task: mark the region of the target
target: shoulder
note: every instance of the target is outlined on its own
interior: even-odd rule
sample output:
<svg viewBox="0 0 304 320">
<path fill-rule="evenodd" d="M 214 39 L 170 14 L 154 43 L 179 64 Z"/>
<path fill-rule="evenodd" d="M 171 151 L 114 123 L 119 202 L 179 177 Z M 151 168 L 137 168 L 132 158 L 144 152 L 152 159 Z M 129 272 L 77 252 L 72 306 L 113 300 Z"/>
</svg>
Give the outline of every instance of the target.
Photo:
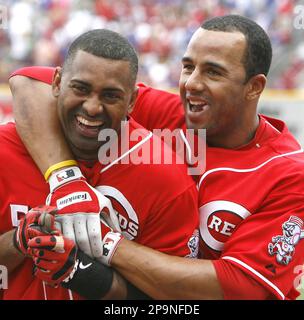
<svg viewBox="0 0 304 320">
<path fill-rule="evenodd" d="M 133 118 L 146 128 L 150 130 L 157 128 L 176 128 L 181 127 L 184 122 L 184 112 L 180 98 L 178 94 L 173 93 L 149 87 L 142 84 L 137 84 L 139 90 L 137 99 L 133 110 L 131 114 Z"/>
<path fill-rule="evenodd" d="M 180 192 L 185 189 L 196 184 L 189 173 L 187 164 L 185 163 L 185 159 L 176 154 L 170 145 L 164 142 L 163 137 L 162 138 L 150 132 L 140 126 L 138 127 L 145 131 L 145 139 L 140 140 L 144 141 L 139 148 L 130 153 L 130 162 L 135 171 L 142 172 L 142 176 L 143 182 L 148 183 L 155 188 L 159 190 L 172 190 Z"/>
<path fill-rule="evenodd" d="M 52 67 L 30 66 L 32 67 L 26 67 L 18 69 L 11 74 L 10 79 L 11 77 L 19 75 L 43 82 L 51 85 L 55 69 L 56 68 Z"/>
<path fill-rule="evenodd" d="M 0 126 L 0 135 L 1 143 L 8 144 L 14 142 L 21 142 L 21 141 L 17 133 L 15 123 L 11 122 L 9 122 L 9 123 L 1 125 Z"/>
<path fill-rule="evenodd" d="M 0 125 L 0 142 L 1 144 L 0 153 L 2 157 L 11 154 L 15 153 L 16 155 L 21 153 L 23 154 L 27 154 L 27 152 L 16 130 L 16 127 L 14 123 L 11 122 L 3 125 Z"/>
</svg>

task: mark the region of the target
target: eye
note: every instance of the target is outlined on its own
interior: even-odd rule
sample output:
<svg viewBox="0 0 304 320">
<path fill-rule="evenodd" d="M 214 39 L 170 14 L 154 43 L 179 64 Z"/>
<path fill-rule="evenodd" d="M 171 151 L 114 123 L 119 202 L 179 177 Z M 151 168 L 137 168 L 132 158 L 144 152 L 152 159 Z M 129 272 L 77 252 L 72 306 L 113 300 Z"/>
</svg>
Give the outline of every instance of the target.
<svg viewBox="0 0 304 320">
<path fill-rule="evenodd" d="M 183 70 L 189 71 L 192 71 L 194 67 L 192 66 L 194 65 L 188 64 L 183 64 L 183 68 L 182 66 Z"/>
<path fill-rule="evenodd" d="M 114 98 L 112 99 L 118 98 L 118 95 L 111 93 L 107 93 L 106 92 L 105 97 L 110 98 Z"/>
<path fill-rule="evenodd" d="M 219 76 L 222 74 L 218 71 L 214 69 L 208 69 L 207 72 L 207 74 L 214 77 Z"/>
<path fill-rule="evenodd" d="M 105 92 L 103 95 L 104 98 L 111 101 L 120 99 L 120 95 L 114 92 Z"/>
<path fill-rule="evenodd" d="M 71 85 L 72 90 L 77 94 L 80 95 L 85 95 L 89 93 L 89 92 L 88 88 L 82 85 L 76 84 L 72 84 L 74 85 Z"/>
</svg>

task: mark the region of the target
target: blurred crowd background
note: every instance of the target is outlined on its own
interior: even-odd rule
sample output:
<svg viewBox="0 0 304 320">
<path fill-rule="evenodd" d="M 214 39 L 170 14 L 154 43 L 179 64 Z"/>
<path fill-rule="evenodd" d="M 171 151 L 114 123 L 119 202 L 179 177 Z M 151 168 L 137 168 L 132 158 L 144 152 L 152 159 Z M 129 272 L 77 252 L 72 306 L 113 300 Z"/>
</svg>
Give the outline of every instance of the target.
<svg viewBox="0 0 304 320">
<path fill-rule="evenodd" d="M 140 58 L 140 67 L 139 80 L 156 87 L 165 88 L 177 87 L 180 69 L 180 59 L 192 34 L 204 20 L 215 15 L 222 15 L 230 13 L 237 13 L 250 17 L 263 26 L 271 38 L 274 48 L 274 58 L 273 67 L 268 86 L 275 88 L 296 88 L 301 87 L 304 79 L 304 49 L 300 40 L 303 34 L 297 33 L 293 25 L 294 17 L 294 7 L 302 1 L 290 0 L 114 0 L 7 0 L 0 3 L 8 8 L 8 22 L 7 29 L 0 30 L 0 82 L 5 83 L 10 73 L 17 68 L 26 65 L 39 65 L 56 66 L 62 63 L 67 47 L 75 37 L 88 30 L 96 28 L 108 28 L 121 33 L 126 36 L 138 51 Z"/>
<path fill-rule="evenodd" d="M 7 23 L 6 28 L 0 28 L 0 123 L 11 117 L 9 91 L 6 84 L 9 74 L 17 68 L 29 65 L 35 65 L 54 66 L 61 65 L 68 46 L 80 33 L 96 28 L 108 28 L 125 35 L 138 51 L 140 59 L 139 81 L 161 89 L 172 89 L 177 88 L 181 65 L 180 61 L 190 37 L 203 21 L 213 16 L 234 13 L 248 16 L 260 24 L 268 33 L 272 41 L 274 52 L 272 66 L 268 81 L 268 88 L 281 90 L 286 89 L 290 90 L 304 87 L 304 0 L 18 0 L 0 0 L 0 8 L 7 10 Z M 272 113 L 279 116 L 283 112 L 290 116 L 286 110 L 279 112 L 275 106 Z M 300 134 L 301 126 L 297 123 L 293 129 L 296 134 Z M 299 5 L 303 5 L 302 13 L 296 13 L 295 8 Z M 294 120 L 299 121 L 298 110 Z M 299 110 L 304 114 L 304 105 Z M 282 99 L 278 98 L 279 103 L 282 104 Z M 300 100 L 296 100 L 297 108 Z"/>
</svg>

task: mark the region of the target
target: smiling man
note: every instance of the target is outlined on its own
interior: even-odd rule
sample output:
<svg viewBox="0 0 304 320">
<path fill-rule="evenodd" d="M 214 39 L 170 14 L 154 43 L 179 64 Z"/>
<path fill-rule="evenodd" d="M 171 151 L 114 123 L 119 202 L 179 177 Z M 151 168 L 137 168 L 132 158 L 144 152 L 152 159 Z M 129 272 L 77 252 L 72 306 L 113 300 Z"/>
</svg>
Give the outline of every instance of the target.
<svg viewBox="0 0 304 320">
<path fill-rule="evenodd" d="M 73 155 L 77 159 L 79 168 L 73 160 L 65 161 L 63 166 L 56 166 L 46 175 L 51 191 L 48 195 L 48 185 L 27 152 L 17 133 L 15 124 L 11 123 L 0 127 L 1 153 L 0 193 L 2 199 L 0 209 L 0 264 L 8 267 L 10 286 L 2 293 L 4 299 L 79 299 L 122 298 L 147 297 L 121 279 L 113 269 L 104 266 L 98 261 L 103 261 L 105 250 L 102 246 L 102 238 L 106 237 L 110 243 L 118 242 L 121 238 L 111 234 L 106 223 L 100 223 L 100 216 L 110 224 L 109 215 L 117 221 L 110 226 L 120 228 L 125 237 L 172 255 L 196 257 L 198 247 L 191 245 L 197 237 L 198 217 L 196 185 L 187 174 L 187 165 L 153 163 L 153 143 L 158 143 L 163 151 L 168 149 L 159 139 L 127 116 L 132 108 L 137 95 L 135 84 L 138 66 L 137 55 L 126 39 L 112 31 L 102 29 L 87 32 L 76 39 L 70 47 L 63 68 L 58 67 L 55 72 L 52 85 L 52 92 L 61 127 Z M 108 147 L 102 155 L 99 148 L 105 145 L 105 141 L 98 141 L 98 135 L 106 129 L 117 135 L 118 143 L 123 139 L 128 142 L 128 149 L 119 148 L 117 157 L 107 164 L 97 161 L 107 156 Z M 51 208 L 28 210 L 45 202 L 47 196 L 47 203 L 58 208 L 56 215 L 59 230 L 55 230 L 53 221 L 50 225 L 49 233 L 38 234 L 30 228 L 38 222 L 43 210 L 50 212 Z M 124 165 L 119 161 L 144 150 L 149 149 L 149 162 L 135 164 L 127 161 Z M 135 132 L 141 133 L 137 141 L 128 139 Z M 43 131 L 47 123 L 39 122 L 39 131 Z M 109 258 L 113 252 L 109 250 Z"/>
<path fill-rule="evenodd" d="M 304 210 L 304 159 L 303 150 L 282 121 L 258 114 L 257 109 L 259 99 L 265 87 L 272 57 L 271 43 L 266 33 L 259 25 L 247 18 L 235 15 L 208 19 L 193 35 L 182 59 L 182 69 L 180 79 L 180 95 L 185 112 L 185 122 L 190 129 L 207 129 L 207 159 L 206 170 L 198 178 L 200 223 L 200 260 L 191 260 L 167 255 L 124 239 L 113 245 L 113 258 L 109 261 L 124 277 L 153 298 L 164 299 L 294 299 L 298 294 L 294 285 L 296 276 L 294 270 L 303 265 L 304 249 L 303 232 Z M 50 161 L 37 146 L 29 147 L 40 164 Z M 148 94 L 144 99 L 135 102 L 141 106 L 141 116 L 143 120 L 150 103 Z M 27 119 L 18 118 L 23 125 L 23 137 L 28 136 L 31 126 L 26 127 Z M 63 147 L 64 157 L 51 158 L 56 162 L 60 161 L 70 153 Z M 163 112 L 170 110 L 170 104 L 160 102 Z M 155 109 L 159 110 L 157 100 L 153 100 Z M 286 225 L 292 232 L 286 233 Z M 42 138 L 39 146 L 45 145 Z M 49 107 L 49 118 L 53 118 Z M 139 111 L 136 118 L 140 123 Z M 52 135 L 59 135 L 54 129 Z M 32 137 L 27 142 L 36 140 Z"/>
<path fill-rule="evenodd" d="M 89 160 L 96 160 L 98 155 L 98 151 L 102 143 L 98 139 L 99 132 L 103 129 L 112 129 L 119 133 L 121 126 L 121 121 L 126 119 L 128 111 L 127 105 L 130 109 L 134 103 L 137 93 L 134 87 L 136 71 L 130 72 L 130 62 L 122 60 L 111 60 L 101 57 L 95 56 L 82 50 L 78 50 L 67 59 L 62 70 L 58 68 L 54 76 L 54 96 L 58 98 L 58 113 L 64 133 L 73 153 L 78 159 Z"/>
<path fill-rule="evenodd" d="M 211 30 L 204 30 L 203 28 L 196 31 L 189 44 L 186 53 L 182 59 L 183 69 L 180 79 L 180 92 L 186 112 L 186 120 L 187 128 L 203 128 L 207 130 L 208 142 L 208 146 L 213 146 L 229 148 L 237 147 L 252 139 L 255 131 L 258 125 L 258 119 L 255 115 L 256 111 L 254 107 L 250 107 L 244 108 L 244 104 L 247 104 L 246 97 L 247 91 L 251 89 L 253 93 L 264 88 L 267 79 L 262 74 L 255 78 L 253 85 L 257 87 L 254 92 L 249 86 L 243 59 L 245 50 L 247 45 L 245 35 L 240 32 L 230 32 Z M 269 66 L 269 62 L 265 61 L 265 71 Z"/>
</svg>

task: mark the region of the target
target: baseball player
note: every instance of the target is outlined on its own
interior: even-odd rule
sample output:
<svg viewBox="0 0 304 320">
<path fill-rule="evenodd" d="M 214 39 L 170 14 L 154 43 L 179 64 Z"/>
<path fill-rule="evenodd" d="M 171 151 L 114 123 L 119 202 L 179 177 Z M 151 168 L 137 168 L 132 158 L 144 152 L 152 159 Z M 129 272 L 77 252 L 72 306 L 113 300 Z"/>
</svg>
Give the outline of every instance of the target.
<svg viewBox="0 0 304 320">
<path fill-rule="evenodd" d="M 126 238 L 137 241 L 168 254 L 195 257 L 198 250 L 192 246 L 193 237 L 197 237 L 198 216 L 197 201 L 197 190 L 195 184 L 187 174 L 187 166 L 176 164 L 153 164 L 153 143 L 160 143 L 163 153 L 168 149 L 160 140 L 127 116 L 128 109 L 132 108 L 136 95 L 135 82 L 137 70 L 137 57 L 135 51 L 125 39 L 116 33 L 108 30 L 93 30 L 77 38 L 70 47 L 63 69 L 57 67 L 53 80 L 53 94 L 58 100 L 56 108 L 61 121 L 61 127 L 77 161 L 66 160 L 58 166 L 54 166 L 43 176 L 26 150 L 13 123 L 1 126 L 0 131 L 2 167 L 0 177 L 1 198 L 0 251 L 0 263 L 9 267 L 9 288 L 2 292 L 2 299 L 67 299 L 134 298 L 139 292 L 127 283 L 121 289 L 121 279 L 117 273 L 102 264 L 106 250 L 102 242 L 109 244 L 119 241 L 120 237 L 111 234 L 110 230 L 120 229 Z M 110 129 L 115 133 L 119 143 L 123 140 L 127 148 L 118 148 L 116 156 L 108 163 L 99 160 L 107 157 L 108 145 L 97 140 L 100 129 Z M 139 161 L 136 165 L 131 162 L 122 163 L 128 156 L 138 160 L 138 155 L 148 149 L 148 165 Z M 46 229 L 41 217 L 46 213 L 53 218 Z M 139 131 L 141 135 L 139 140 L 130 139 Z M 46 202 L 49 206 L 41 208 L 35 207 Z M 41 123 L 39 131 L 43 132 L 45 124 Z M 109 259 L 114 252 L 108 249 Z M 103 223 L 99 222 L 101 211 Z"/>
</svg>

